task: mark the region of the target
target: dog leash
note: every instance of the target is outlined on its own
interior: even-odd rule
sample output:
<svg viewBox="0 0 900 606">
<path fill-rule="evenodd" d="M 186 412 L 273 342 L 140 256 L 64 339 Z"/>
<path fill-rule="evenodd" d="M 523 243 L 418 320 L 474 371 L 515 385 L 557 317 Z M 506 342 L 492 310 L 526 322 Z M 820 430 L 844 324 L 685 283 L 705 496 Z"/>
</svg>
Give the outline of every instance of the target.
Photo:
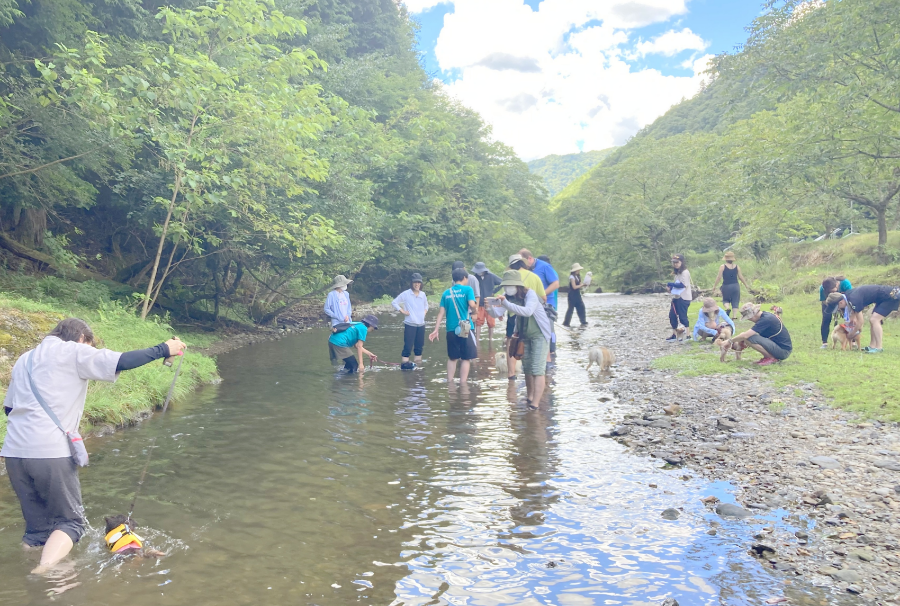
<svg viewBox="0 0 900 606">
<path fill-rule="evenodd" d="M 136 487 L 134 496 L 129 509 L 128 516 L 130 518 L 133 512 L 149 466 L 158 436 L 155 436 L 151 442 L 149 449 L 148 456 Z M 176 384 L 184 358 L 183 352 L 178 354 L 179 360 L 174 376 L 164 403 L 162 414 L 165 414 L 174 392 L 174 388 Z M 171 362 L 167 358 L 163 363 L 164 365 L 171 366 Z"/>
</svg>

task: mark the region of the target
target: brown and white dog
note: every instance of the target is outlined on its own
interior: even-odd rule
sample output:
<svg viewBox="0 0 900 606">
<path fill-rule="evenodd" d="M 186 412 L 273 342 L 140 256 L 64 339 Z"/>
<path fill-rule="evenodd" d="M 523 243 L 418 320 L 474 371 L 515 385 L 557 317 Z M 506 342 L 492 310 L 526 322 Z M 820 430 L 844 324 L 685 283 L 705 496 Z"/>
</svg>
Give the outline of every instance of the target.
<svg viewBox="0 0 900 606">
<path fill-rule="evenodd" d="M 728 343 L 728 340 L 734 335 L 730 325 L 723 323 L 716 328 L 718 332 L 713 342 L 714 345 L 720 348 L 720 361 L 725 362 L 729 351 L 735 351 L 736 360 L 741 361 L 742 352 L 746 347 L 746 342 Z"/>
<path fill-rule="evenodd" d="M 854 330 L 852 324 L 846 323 L 842 323 L 835 327 L 831 334 L 831 339 L 833 343 L 832 349 L 835 349 L 840 342 L 842 352 L 849 348 L 852 352 L 854 344 L 857 350 L 861 349 L 861 340 L 860 342 L 861 333 Z M 853 337 L 850 337 L 851 330 L 855 333 Z"/>
<path fill-rule="evenodd" d="M 611 366 L 615 363 L 616 359 L 614 353 L 610 350 L 604 347 L 596 347 L 589 350 L 589 362 L 586 369 L 588 372 L 592 365 L 597 364 L 600 368 L 601 371 L 608 371 Z"/>
</svg>

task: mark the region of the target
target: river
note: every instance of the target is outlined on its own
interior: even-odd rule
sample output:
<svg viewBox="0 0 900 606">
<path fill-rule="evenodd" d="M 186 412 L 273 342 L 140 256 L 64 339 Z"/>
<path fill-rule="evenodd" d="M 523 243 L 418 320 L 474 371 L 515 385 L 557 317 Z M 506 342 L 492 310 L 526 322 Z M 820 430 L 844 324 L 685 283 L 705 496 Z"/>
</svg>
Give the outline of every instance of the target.
<svg viewBox="0 0 900 606">
<path fill-rule="evenodd" d="M 19 545 L 23 523 L 7 481 L 0 482 L 0 602 L 11 604 L 143 605 L 244 604 L 505 605 L 657 604 L 670 595 L 684 605 L 763 603 L 768 597 L 789 595 L 793 604 L 839 604 L 801 580 L 767 570 L 746 551 L 759 527 L 780 522 L 778 511 L 750 521 L 729 522 L 708 511 L 698 499 L 712 494 L 733 503 L 729 484 L 708 482 L 681 469 L 662 469 L 660 461 L 633 456 L 615 441 L 597 437 L 628 409 L 628 403 L 598 401 L 613 376 L 584 373 L 586 348 L 619 333 L 612 314 L 624 304 L 620 296 L 588 296 L 589 328 L 570 333 L 560 329 L 560 350 L 549 399 L 537 413 L 515 404 L 509 381 L 492 370 L 494 349 L 483 339 L 481 357 L 468 395 L 449 389 L 445 380 L 445 343 L 426 344 L 426 367 L 410 372 L 382 365 L 360 377 L 338 375 L 329 364 L 324 329 L 307 331 L 284 340 L 246 347 L 218 358 L 223 383 L 205 387 L 137 427 L 89 441 L 92 463 L 81 475 L 90 530 L 75 550 L 71 569 L 51 580 L 27 575 L 36 557 L 23 555 Z M 156 445 L 134 514 L 148 543 L 170 554 L 159 561 L 111 558 L 103 547 L 103 516 L 126 512 L 153 440 Z M 373 335 L 367 347 L 387 360 L 398 360 L 402 336 L 400 319 L 383 316 L 384 327 Z M 630 297 L 627 308 L 661 304 L 655 297 Z M 684 508 L 678 520 L 664 520 L 659 514 L 669 507 Z M 50 600 L 48 588 L 81 584 Z"/>
</svg>

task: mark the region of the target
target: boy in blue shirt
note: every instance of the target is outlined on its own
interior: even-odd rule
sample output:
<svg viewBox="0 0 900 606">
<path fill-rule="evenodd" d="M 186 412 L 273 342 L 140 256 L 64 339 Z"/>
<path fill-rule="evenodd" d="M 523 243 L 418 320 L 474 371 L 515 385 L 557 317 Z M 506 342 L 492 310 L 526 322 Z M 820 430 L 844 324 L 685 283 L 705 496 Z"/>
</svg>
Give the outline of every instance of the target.
<svg viewBox="0 0 900 606">
<path fill-rule="evenodd" d="M 441 322 L 446 316 L 446 329 L 448 361 L 447 365 L 448 383 L 452 383 L 456 371 L 457 361 L 461 359 L 460 370 L 460 384 L 465 386 L 470 368 L 470 360 L 477 358 L 477 346 L 474 339 L 474 323 L 471 318 L 476 311 L 477 304 L 474 290 L 467 285 L 469 275 L 465 269 L 459 268 L 452 271 L 453 286 L 442 294 L 435 330 L 428 336 L 431 343 L 439 339 L 439 333 Z M 457 336 L 457 327 L 462 323 L 468 323 L 470 329 L 465 337 Z"/>
<path fill-rule="evenodd" d="M 378 330 L 378 319 L 371 314 L 364 317 L 362 321 L 352 323 L 345 330 L 333 333 L 329 339 L 329 347 L 332 359 L 340 359 L 344 361 L 344 369 L 350 374 L 357 371 L 364 372 L 363 354 L 367 354 L 372 362 L 377 361 L 377 356 L 367 350 L 363 346 L 370 328 L 374 330 Z"/>
</svg>

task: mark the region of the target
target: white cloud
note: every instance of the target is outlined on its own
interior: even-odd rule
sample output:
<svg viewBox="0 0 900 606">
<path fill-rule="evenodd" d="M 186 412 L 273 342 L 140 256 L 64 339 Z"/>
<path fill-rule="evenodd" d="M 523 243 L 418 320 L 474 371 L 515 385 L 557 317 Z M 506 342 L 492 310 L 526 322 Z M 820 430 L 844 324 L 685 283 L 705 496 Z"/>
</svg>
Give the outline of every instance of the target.
<svg viewBox="0 0 900 606">
<path fill-rule="evenodd" d="M 636 46 L 637 52 L 642 56 L 650 54 L 660 54 L 671 57 L 680 53 L 686 50 L 704 51 L 710 44 L 686 27 L 684 29 L 678 32 L 671 30 L 647 42 L 639 42 Z"/>
<path fill-rule="evenodd" d="M 620 144 L 683 98 L 692 96 L 699 89 L 707 56 L 694 60 L 683 68 L 695 70 L 693 75 L 667 76 L 654 69 L 637 69 L 628 62 L 640 54 L 657 53 L 668 57 L 684 50 L 703 51 L 709 45 L 689 29 L 668 32 L 650 41 L 640 41 L 635 30 L 653 23 L 662 23 L 687 12 L 685 0 L 543 0 L 535 12 L 521 0 L 453 0 L 453 12 L 446 15 L 434 52 L 442 70 L 459 75 L 444 88 L 451 94 L 480 113 L 493 128 L 495 138 L 511 145 L 525 159 L 584 150 L 599 149 Z M 434 0 L 407 0 L 425 5 Z"/>
</svg>

